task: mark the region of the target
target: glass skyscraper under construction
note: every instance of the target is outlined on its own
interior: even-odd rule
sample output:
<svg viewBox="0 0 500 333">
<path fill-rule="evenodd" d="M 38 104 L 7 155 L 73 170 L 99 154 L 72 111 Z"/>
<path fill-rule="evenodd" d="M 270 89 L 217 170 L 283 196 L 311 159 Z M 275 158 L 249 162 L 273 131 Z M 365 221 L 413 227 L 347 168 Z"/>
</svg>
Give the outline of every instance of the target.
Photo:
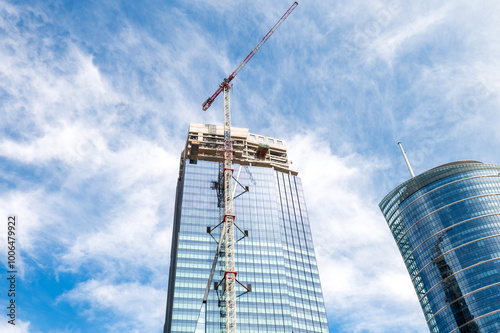
<svg viewBox="0 0 500 333">
<path fill-rule="evenodd" d="M 379 204 L 401 253 L 413 283 L 430 331 L 437 333 L 473 333 L 500 332 L 500 166 L 471 161 L 462 161 L 443 165 L 412 178 L 394 189 Z"/>
<path fill-rule="evenodd" d="M 285 333 L 328 332 L 328 325 L 301 181 L 296 172 L 289 169 L 285 141 L 249 133 L 247 129 L 233 127 L 231 131 L 234 153 L 234 202 L 236 251 L 235 255 L 238 280 L 243 284 L 237 291 L 237 332 L 262 332 Z M 224 274 L 224 255 L 220 254 L 206 303 L 202 304 L 217 246 L 221 229 L 218 225 L 223 219 L 221 205 L 221 152 L 223 141 L 223 126 L 191 124 L 185 148 L 181 155 L 180 172 L 177 187 L 165 325 L 164 332 L 225 332 L 225 316 L 224 283 L 220 284 Z"/>
</svg>

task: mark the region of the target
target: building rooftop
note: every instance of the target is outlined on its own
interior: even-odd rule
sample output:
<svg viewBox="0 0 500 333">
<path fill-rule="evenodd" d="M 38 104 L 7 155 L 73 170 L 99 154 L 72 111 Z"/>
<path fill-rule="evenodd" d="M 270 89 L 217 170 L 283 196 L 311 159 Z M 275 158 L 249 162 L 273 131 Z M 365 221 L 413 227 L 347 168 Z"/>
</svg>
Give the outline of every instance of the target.
<svg viewBox="0 0 500 333">
<path fill-rule="evenodd" d="M 429 170 L 427 171 L 429 171 L 441 168 L 455 165 L 468 164 L 482 164 L 483 162 L 476 161 L 472 160 L 463 160 L 459 161 L 456 161 L 444 164 L 433 168 Z"/>
<path fill-rule="evenodd" d="M 289 164 L 286 147 L 286 142 L 283 140 L 269 137 L 257 134 L 249 133 L 249 129 L 245 128 L 231 127 L 231 137 L 233 144 L 234 158 L 233 162 L 237 164 L 257 166 L 273 168 L 279 171 L 297 175 L 299 172 L 289 169 Z M 201 124 L 191 123 L 190 125 L 185 147 L 181 154 L 179 179 L 182 175 L 184 167 L 186 162 L 196 164 L 198 160 L 214 161 L 219 162 L 223 161 L 222 155 L 224 138 L 224 127 L 220 125 Z"/>
</svg>

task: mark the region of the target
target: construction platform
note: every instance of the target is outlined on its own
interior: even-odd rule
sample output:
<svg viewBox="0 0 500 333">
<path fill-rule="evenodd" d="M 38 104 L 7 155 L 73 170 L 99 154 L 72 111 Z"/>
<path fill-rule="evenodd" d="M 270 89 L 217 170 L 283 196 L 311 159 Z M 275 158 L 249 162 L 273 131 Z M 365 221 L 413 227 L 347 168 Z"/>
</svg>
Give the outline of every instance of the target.
<svg viewBox="0 0 500 333">
<path fill-rule="evenodd" d="M 244 165 L 267 167 L 296 176 L 299 172 L 290 170 L 286 147 L 286 143 L 284 140 L 268 137 L 261 135 L 249 133 L 249 129 L 245 128 L 231 127 L 231 136 L 233 147 L 234 158 L 233 163 Z M 198 124 L 191 123 L 189 127 L 189 131 L 185 147 L 181 153 L 179 179 L 183 173 L 185 162 L 195 164 L 199 160 L 222 162 L 223 160 L 222 154 L 224 141 L 224 129 L 223 125 Z"/>
</svg>

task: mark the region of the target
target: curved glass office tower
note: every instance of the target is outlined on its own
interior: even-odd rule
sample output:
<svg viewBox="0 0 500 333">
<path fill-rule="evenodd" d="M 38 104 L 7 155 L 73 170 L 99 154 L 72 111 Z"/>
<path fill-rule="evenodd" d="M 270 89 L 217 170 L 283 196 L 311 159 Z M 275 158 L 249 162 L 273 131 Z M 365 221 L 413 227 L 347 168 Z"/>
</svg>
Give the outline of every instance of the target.
<svg viewBox="0 0 500 333">
<path fill-rule="evenodd" d="M 247 293 L 245 287 L 237 285 L 237 293 L 237 332 L 248 333 L 328 333 L 328 324 L 301 182 L 296 171 L 289 169 L 286 144 L 283 140 L 250 133 L 245 129 L 232 127 L 234 155 L 235 198 L 234 203 L 236 231 L 235 257 L 237 277 L 245 286 L 251 283 L 251 292 Z M 213 333 L 225 332 L 226 314 L 224 290 L 225 255 L 220 255 L 206 302 L 202 304 L 220 234 L 221 208 L 221 159 L 220 153 L 223 142 L 223 126 L 190 124 L 188 139 L 181 157 L 180 170 L 177 187 L 166 314 L 164 333 L 196 332 Z"/>
<path fill-rule="evenodd" d="M 461 161 L 447 164 L 434 168 L 403 183 L 388 194 L 379 204 L 404 260 L 431 332 L 451 333 L 480 332 L 500 332 L 500 166 L 473 161 Z"/>
</svg>

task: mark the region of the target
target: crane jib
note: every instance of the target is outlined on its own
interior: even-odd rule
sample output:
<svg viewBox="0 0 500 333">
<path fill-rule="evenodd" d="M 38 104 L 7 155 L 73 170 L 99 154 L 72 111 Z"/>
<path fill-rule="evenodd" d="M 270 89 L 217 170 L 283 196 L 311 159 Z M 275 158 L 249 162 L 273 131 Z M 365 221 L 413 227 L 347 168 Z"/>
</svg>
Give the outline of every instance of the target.
<svg viewBox="0 0 500 333">
<path fill-rule="evenodd" d="M 202 104 L 203 111 L 207 110 L 222 91 L 223 87 L 221 85 L 227 85 L 239 72 L 250 60 L 260 48 L 272 35 L 279 27 L 283 22 L 292 12 L 298 5 L 298 3 L 296 0 L 289 9 L 285 13 L 254 48 L 240 64 L 236 69 L 228 78 L 223 81 L 217 90 L 213 95 Z"/>
</svg>

